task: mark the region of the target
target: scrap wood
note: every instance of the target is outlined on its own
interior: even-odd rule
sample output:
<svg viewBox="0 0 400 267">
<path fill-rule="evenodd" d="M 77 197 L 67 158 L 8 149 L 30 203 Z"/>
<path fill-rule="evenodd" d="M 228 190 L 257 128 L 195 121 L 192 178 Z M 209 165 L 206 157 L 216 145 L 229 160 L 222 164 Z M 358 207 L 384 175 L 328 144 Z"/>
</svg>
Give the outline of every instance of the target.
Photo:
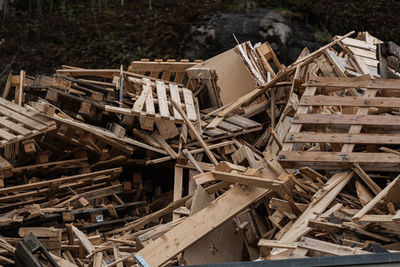
<svg viewBox="0 0 400 267">
<path fill-rule="evenodd" d="M 194 215 L 188 218 L 183 222 L 140 251 L 135 256 L 136 260 L 142 265 L 159 266 L 174 256 L 209 232 L 214 228 L 227 220 L 245 208 L 254 201 L 260 198 L 266 194 L 268 190 L 256 188 L 250 189 L 243 189 L 239 184 L 212 202 L 203 209 Z M 193 232 L 193 224 L 198 226 L 195 232 Z M 181 240 L 181 242 L 175 242 L 175 240 Z"/>
<path fill-rule="evenodd" d="M 194 62 L 173 63 L 160 61 L 133 62 L 128 72 L 121 69 L 88 69 L 65 66 L 52 78 L 41 76 L 32 79 L 29 75 L 10 75 L 5 88 L 8 95 L 11 87 L 16 87 L 16 104 L 0 98 L 0 189 L 1 261 L 11 262 L 20 235 L 32 232 L 38 236 L 60 265 L 127 266 L 135 264 L 158 266 L 163 264 L 182 265 L 244 260 L 241 252 L 250 259 L 272 260 L 278 258 L 375 253 L 380 246 L 399 251 L 400 232 L 395 225 L 400 219 L 400 199 L 396 194 L 398 187 L 398 119 L 400 104 L 396 68 L 388 61 L 387 69 L 391 79 L 381 79 L 377 70 L 374 41 L 366 32 L 356 39 L 349 38 L 349 33 L 310 54 L 305 48 L 297 61 L 287 67 L 280 64 L 272 48 L 266 44 L 255 50 L 247 42 L 196 67 Z M 247 71 L 254 85 L 232 92 L 238 95 L 226 103 L 224 88 L 235 79 L 222 75 L 222 71 Z M 217 58 L 237 62 L 223 68 Z M 278 68 L 278 74 L 269 65 L 272 60 Z M 329 48 L 339 43 L 338 51 Z M 146 168 L 150 164 L 158 164 L 156 168 Z M 206 64 L 219 69 L 205 69 Z M 228 245 L 219 239 L 230 240 Z M 175 82 L 185 83 L 189 89 Z"/>
</svg>

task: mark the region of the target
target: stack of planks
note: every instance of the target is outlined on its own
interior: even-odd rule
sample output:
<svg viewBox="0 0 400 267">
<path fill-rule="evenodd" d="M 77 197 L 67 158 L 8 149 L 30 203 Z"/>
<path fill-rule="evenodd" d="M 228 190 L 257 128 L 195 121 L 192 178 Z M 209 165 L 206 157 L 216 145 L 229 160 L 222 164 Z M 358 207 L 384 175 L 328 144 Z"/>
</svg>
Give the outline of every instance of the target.
<svg viewBox="0 0 400 267">
<path fill-rule="evenodd" d="M 254 48 L 249 41 L 206 61 L 145 60 L 133 61 L 128 69 L 89 69 L 64 66 L 52 77 L 41 76 L 31 77 L 21 71 L 18 76 L 10 74 L 0 104 L 0 265 L 19 263 L 21 239 L 33 233 L 60 266 L 152 266 L 190 265 L 229 262 L 400 252 L 400 199 L 397 192 L 400 188 L 400 94 L 400 81 L 394 61 L 400 58 L 395 43 L 383 43 L 366 32 L 359 33 L 354 39 L 351 32 L 342 36 L 336 36 L 332 42 L 311 53 L 306 47 L 296 61 L 287 67 L 281 64 L 268 42 Z M 34 255 L 44 265 L 49 264 L 44 257 Z"/>
</svg>

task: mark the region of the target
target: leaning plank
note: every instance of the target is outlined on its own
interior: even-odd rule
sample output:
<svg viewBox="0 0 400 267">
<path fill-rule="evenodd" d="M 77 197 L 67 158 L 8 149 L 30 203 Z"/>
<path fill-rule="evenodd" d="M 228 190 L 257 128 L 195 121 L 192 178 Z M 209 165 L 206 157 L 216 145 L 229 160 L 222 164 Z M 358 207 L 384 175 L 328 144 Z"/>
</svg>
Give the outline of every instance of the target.
<svg viewBox="0 0 400 267">
<path fill-rule="evenodd" d="M 139 114 L 143 109 L 148 94 L 150 94 L 152 89 L 151 88 L 149 85 L 150 81 L 146 78 L 144 78 L 142 79 L 143 85 L 143 89 L 139 97 L 135 102 L 133 106 L 132 111 L 135 114 Z"/>
<path fill-rule="evenodd" d="M 379 185 L 376 184 L 369 176 L 359 165 L 358 163 L 355 163 L 353 169 L 365 183 L 371 190 L 373 192 L 376 194 L 377 194 L 382 191 L 382 190 Z"/>
<path fill-rule="evenodd" d="M 81 231 L 73 225 L 71 225 L 72 229 L 73 232 L 78 239 L 83 248 L 87 251 L 88 254 L 92 253 L 95 251 L 95 247 L 93 245 L 82 231 Z"/>
<path fill-rule="evenodd" d="M 185 113 L 182 109 L 177 103 L 172 100 L 171 100 L 174 107 L 180 114 L 183 118 L 189 128 L 194 134 L 196 138 L 197 139 L 207 155 L 211 161 L 215 166 L 219 163 L 218 162 L 215 158 L 211 151 L 201 136 L 201 135 Z"/>
<path fill-rule="evenodd" d="M 398 176 L 388 185 L 381 191 L 370 201 L 369 201 L 367 205 L 366 205 L 353 216 L 352 219 L 355 220 L 359 219 L 364 215 L 370 210 L 380 201 L 388 194 L 390 190 L 398 181 L 400 176 Z"/>
<path fill-rule="evenodd" d="M 150 266 L 154 267 L 159 266 L 210 232 L 217 227 L 237 214 L 249 205 L 266 194 L 268 190 L 257 188 L 247 188 L 237 185 L 221 196 L 208 204 L 205 208 L 188 218 L 179 225 L 169 231 L 143 249 L 138 252 L 135 257 L 138 262 L 144 266 Z"/>
<path fill-rule="evenodd" d="M 342 173 L 337 173 L 332 176 L 321 190 L 316 193 L 321 195 L 321 197 L 315 199 L 311 202 L 307 208 L 288 230 L 279 238 L 280 241 L 285 242 L 295 242 L 302 236 L 311 230 L 311 229 L 308 225 L 309 220 L 314 219 L 327 208 L 353 176 L 353 173 L 344 172 Z M 280 249 L 275 249 L 270 253 L 276 255 L 283 251 Z M 320 194 L 323 190 L 324 194 Z"/>
</svg>

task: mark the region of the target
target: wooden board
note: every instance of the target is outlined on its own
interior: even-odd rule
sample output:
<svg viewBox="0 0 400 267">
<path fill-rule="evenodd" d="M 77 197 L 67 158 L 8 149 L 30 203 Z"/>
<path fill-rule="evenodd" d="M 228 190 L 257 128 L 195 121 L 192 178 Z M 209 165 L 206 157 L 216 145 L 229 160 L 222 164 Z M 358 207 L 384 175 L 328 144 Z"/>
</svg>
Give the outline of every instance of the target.
<svg viewBox="0 0 400 267">
<path fill-rule="evenodd" d="M 52 120 L 45 117 L 36 112 L 32 111 L 1 98 L 0 101 L 0 147 L 4 147 L 5 145 L 30 138 L 37 135 L 42 134 L 55 129 L 57 124 Z"/>
<path fill-rule="evenodd" d="M 150 266 L 154 267 L 159 266 L 210 232 L 217 227 L 231 218 L 249 205 L 249 204 L 265 195 L 269 190 L 256 188 L 250 189 L 244 189 L 239 185 L 234 187 L 215 200 L 210 203 L 203 209 L 187 219 L 183 222 L 163 235 L 158 239 L 141 250 L 135 256 L 136 260 L 143 266 Z"/>
</svg>

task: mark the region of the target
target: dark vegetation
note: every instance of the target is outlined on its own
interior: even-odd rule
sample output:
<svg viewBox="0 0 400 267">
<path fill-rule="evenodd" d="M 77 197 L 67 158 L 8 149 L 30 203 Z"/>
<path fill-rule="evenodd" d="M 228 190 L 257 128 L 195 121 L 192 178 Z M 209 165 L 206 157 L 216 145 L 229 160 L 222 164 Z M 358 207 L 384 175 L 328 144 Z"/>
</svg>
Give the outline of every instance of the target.
<svg viewBox="0 0 400 267">
<path fill-rule="evenodd" d="M 278 10 L 289 19 L 312 24 L 327 36 L 349 31 L 353 29 L 357 31 L 366 30 L 379 38 L 400 43 L 400 28 L 398 24 L 400 1 L 380 0 L 357 0 L 353 1 L 333 0 L 299 0 L 241 1 L 205 0 L 180 1 L 164 0 L 127 0 L 123 1 L 99 0 L 78 1 L 56 0 L 0 0 L 0 2 L 7 2 L 7 7 L 1 11 L 0 20 L 0 76 L 15 57 L 11 69 L 15 72 L 23 68 L 31 75 L 42 73 L 50 74 L 62 64 L 94 68 L 119 67 L 122 63 L 126 68 L 131 60 L 143 58 L 181 58 L 190 36 L 191 27 L 200 24 L 219 12 L 250 12 L 256 6 Z"/>
</svg>

